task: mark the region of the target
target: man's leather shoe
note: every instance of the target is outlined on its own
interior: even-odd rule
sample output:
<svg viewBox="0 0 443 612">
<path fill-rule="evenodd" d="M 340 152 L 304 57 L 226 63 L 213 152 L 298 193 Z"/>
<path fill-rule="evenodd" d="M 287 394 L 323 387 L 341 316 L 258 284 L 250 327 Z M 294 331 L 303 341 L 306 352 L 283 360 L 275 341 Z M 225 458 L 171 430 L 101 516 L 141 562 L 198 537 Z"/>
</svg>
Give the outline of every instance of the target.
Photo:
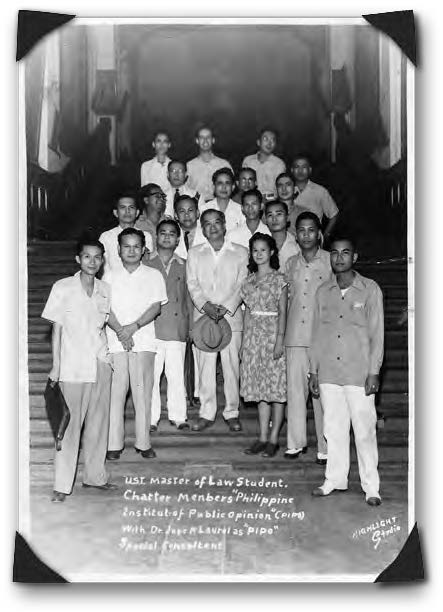
<svg viewBox="0 0 443 612">
<path fill-rule="evenodd" d="M 65 493 L 59 492 L 54 490 L 53 493 L 51 500 L 51 501 L 56 503 L 60 503 L 65 501 L 66 495 Z"/>
<path fill-rule="evenodd" d="M 192 426 L 192 431 L 202 431 L 207 428 L 213 425 L 213 421 L 200 417 Z"/>
<path fill-rule="evenodd" d="M 379 506 L 381 503 L 381 499 L 380 497 L 372 496 L 373 497 L 369 497 L 366 501 L 368 505 L 373 506 Z"/>
<path fill-rule="evenodd" d="M 149 428 L 150 433 L 155 433 L 157 431 L 158 427 L 157 425 L 153 424 L 151 425 L 150 426 L 150 430 Z"/>
<path fill-rule="evenodd" d="M 120 459 L 120 458 L 122 451 L 113 450 L 111 451 L 107 451 L 106 455 L 106 459 L 109 460 L 116 460 Z"/>
<path fill-rule="evenodd" d="M 315 497 L 320 497 L 327 496 L 333 493 L 338 492 L 344 492 L 348 490 L 346 489 L 333 489 L 326 491 L 324 490 L 322 486 L 321 486 L 312 490 L 311 494 Z"/>
<path fill-rule="evenodd" d="M 238 418 L 234 417 L 235 418 L 225 419 L 225 420 L 231 432 L 239 432 L 243 429 L 242 428 L 241 424 Z"/>
<path fill-rule="evenodd" d="M 174 426 L 179 430 L 189 429 L 189 425 L 186 421 L 182 422 L 175 422 L 171 420 L 169 420 L 169 423 L 173 426 Z"/>
<path fill-rule="evenodd" d="M 156 454 L 153 448 L 151 446 L 149 449 L 143 450 L 137 449 L 139 448 L 134 447 L 136 452 L 136 453 L 141 454 L 142 457 L 146 459 L 155 458 L 156 456 Z"/>
<path fill-rule="evenodd" d="M 274 443 L 268 442 L 265 449 L 262 453 L 262 456 L 267 458 L 271 458 L 275 456 L 275 455 L 279 449 L 279 445 Z"/>
<path fill-rule="evenodd" d="M 252 445 L 244 450 L 244 453 L 248 455 L 254 455 L 259 453 L 265 450 L 267 443 L 259 440 L 257 440 L 252 443 Z"/>
<path fill-rule="evenodd" d="M 327 459 L 322 459 L 317 457 L 315 461 L 317 463 L 315 464 L 321 465 L 323 466 L 327 464 Z"/>
<path fill-rule="evenodd" d="M 108 482 L 102 485 L 93 485 L 85 483 L 81 485 L 85 488 L 92 488 L 104 491 L 118 490 L 118 486 L 112 483 Z"/>
<path fill-rule="evenodd" d="M 290 460 L 296 459 L 297 458 L 302 454 L 306 454 L 307 450 L 307 447 L 304 447 L 298 451 L 294 453 L 291 453 L 287 451 L 284 454 L 284 458 Z"/>
</svg>

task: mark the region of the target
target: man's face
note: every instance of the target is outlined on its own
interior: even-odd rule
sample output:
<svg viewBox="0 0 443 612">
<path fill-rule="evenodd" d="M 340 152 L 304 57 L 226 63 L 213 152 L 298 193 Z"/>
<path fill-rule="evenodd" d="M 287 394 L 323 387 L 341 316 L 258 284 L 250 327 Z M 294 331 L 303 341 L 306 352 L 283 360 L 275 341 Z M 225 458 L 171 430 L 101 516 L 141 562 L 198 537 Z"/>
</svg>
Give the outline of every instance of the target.
<svg viewBox="0 0 443 612">
<path fill-rule="evenodd" d="M 168 179 L 172 187 L 177 188 L 181 186 L 186 182 L 187 176 L 186 169 L 185 165 L 180 162 L 174 162 L 170 164 L 168 171 Z"/>
<path fill-rule="evenodd" d="M 176 208 L 175 213 L 176 218 L 181 228 L 185 230 L 185 231 L 193 229 L 196 225 L 197 221 L 199 215 L 197 205 L 195 201 L 191 199 L 180 201 Z"/>
<path fill-rule="evenodd" d="M 300 245 L 303 250 L 308 250 L 313 248 L 318 245 L 319 241 L 319 230 L 316 224 L 313 220 L 309 219 L 302 219 L 297 225 L 296 229 L 296 233 L 297 241 Z"/>
<path fill-rule="evenodd" d="M 162 225 L 157 233 L 156 239 L 158 248 L 169 249 L 175 250 L 179 243 L 179 239 L 176 228 L 171 224 L 162 224 Z"/>
<path fill-rule="evenodd" d="M 155 151 L 156 155 L 166 155 L 171 145 L 169 138 L 166 134 L 157 134 L 154 141 L 153 141 L 152 145 Z"/>
<path fill-rule="evenodd" d="M 161 215 L 163 215 L 165 211 L 166 207 L 166 197 L 164 193 L 160 188 L 156 188 L 148 197 L 144 197 L 144 201 L 147 211 L 154 210 Z"/>
<path fill-rule="evenodd" d="M 309 179 L 312 170 L 309 164 L 308 160 L 301 158 L 294 160 L 292 167 L 292 173 L 294 177 L 295 181 L 303 182 Z"/>
<path fill-rule="evenodd" d="M 222 199 L 227 199 L 231 197 L 233 189 L 233 182 L 231 176 L 227 174 L 219 174 L 214 184 L 214 193 L 215 197 L 218 197 Z"/>
<path fill-rule="evenodd" d="M 333 272 L 337 274 L 347 272 L 352 269 L 354 264 L 357 260 L 357 253 L 355 253 L 352 244 L 347 240 L 338 240 L 331 243 L 330 260 Z"/>
<path fill-rule="evenodd" d="M 294 181 L 287 177 L 282 177 L 277 181 L 276 186 L 277 190 L 278 198 L 283 201 L 292 201 L 294 194 L 295 187 L 294 185 Z"/>
<path fill-rule="evenodd" d="M 196 142 L 201 152 L 209 152 L 211 151 L 215 141 L 212 134 L 211 130 L 203 128 L 205 129 L 200 130 L 196 139 Z"/>
<path fill-rule="evenodd" d="M 118 245 L 118 251 L 123 264 L 133 265 L 139 263 L 144 254 L 145 249 L 142 245 L 141 239 L 138 235 L 134 234 L 124 235 L 121 240 L 121 244 Z"/>
<path fill-rule="evenodd" d="M 103 262 L 103 257 L 102 252 L 100 248 L 92 245 L 84 245 L 80 254 L 76 256 L 76 260 L 80 267 L 81 271 L 89 276 L 95 276 L 98 272 Z"/>
<path fill-rule="evenodd" d="M 268 155 L 274 151 L 276 147 L 276 136 L 273 132 L 269 131 L 265 131 L 257 141 L 258 146 L 261 151 Z"/>
<path fill-rule="evenodd" d="M 225 224 L 222 219 L 220 215 L 216 212 L 212 212 L 204 215 L 204 221 L 202 225 L 202 232 L 205 237 L 210 242 L 217 241 L 223 238 L 225 234 L 226 230 Z"/>
<path fill-rule="evenodd" d="M 241 208 L 244 215 L 247 220 L 256 220 L 260 218 L 261 208 L 262 210 L 262 205 L 256 195 L 248 195 L 243 198 L 243 200 Z"/>
<path fill-rule="evenodd" d="M 287 216 L 286 212 L 284 208 L 281 204 L 276 203 L 269 206 L 267 208 L 265 220 L 271 232 L 280 231 L 286 229 L 287 225 Z"/>
<path fill-rule="evenodd" d="M 136 204 L 133 198 L 128 198 L 124 197 L 126 198 L 122 198 L 118 201 L 116 209 L 113 210 L 114 215 L 118 220 L 120 224 L 124 224 L 133 225 L 135 222 L 139 214 Z"/>
<path fill-rule="evenodd" d="M 250 171 L 241 171 L 239 175 L 238 183 L 239 191 L 244 192 L 256 188 L 256 181 L 254 173 Z"/>
</svg>

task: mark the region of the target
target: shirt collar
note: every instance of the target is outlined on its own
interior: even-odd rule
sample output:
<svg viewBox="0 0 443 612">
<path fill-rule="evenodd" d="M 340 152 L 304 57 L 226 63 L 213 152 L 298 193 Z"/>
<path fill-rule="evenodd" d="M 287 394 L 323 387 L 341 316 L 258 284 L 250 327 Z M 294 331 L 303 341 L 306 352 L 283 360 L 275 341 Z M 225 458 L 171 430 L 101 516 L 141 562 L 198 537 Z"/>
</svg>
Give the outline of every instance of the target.
<svg viewBox="0 0 443 612">
<path fill-rule="evenodd" d="M 349 288 L 353 287 L 354 288 L 360 291 L 366 290 L 366 284 L 362 276 L 358 272 L 354 270 L 355 273 L 353 281 Z M 336 278 L 335 273 L 330 282 L 328 288 L 331 289 L 335 287 L 342 291 L 338 284 Z"/>
<path fill-rule="evenodd" d="M 78 283 L 78 287 L 79 287 L 81 291 L 87 295 L 85 291 L 81 282 L 80 273 L 81 275 L 81 270 L 78 270 L 74 275 Z M 99 294 L 100 294 L 100 283 L 97 278 L 94 278 L 93 290 L 92 295 Z"/>
</svg>

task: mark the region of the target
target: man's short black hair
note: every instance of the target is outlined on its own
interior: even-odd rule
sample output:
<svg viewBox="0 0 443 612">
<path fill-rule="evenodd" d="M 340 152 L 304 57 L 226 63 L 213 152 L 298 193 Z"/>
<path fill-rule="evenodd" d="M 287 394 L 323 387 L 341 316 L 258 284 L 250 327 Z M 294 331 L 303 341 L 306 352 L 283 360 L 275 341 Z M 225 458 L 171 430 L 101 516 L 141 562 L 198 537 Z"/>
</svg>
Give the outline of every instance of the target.
<svg viewBox="0 0 443 612">
<path fill-rule="evenodd" d="M 332 248 L 333 244 L 340 241 L 344 241 L 349 242 L 351 246 L 354 253 L 358 252 L 357 251 L 357 244 L 355 239 L 349 235 L 347 234 L 337 234 L 330 243 L 330 250 L 332 250 Z"/>
<path fill-rule="evenodd" d="M 279 135 L 278 131 L 275 127 L 269 126 L 265 126 L 259 131 L 258 138 L 261 139 L 264 133 L 267 132 L 273 133 L 277 141 L 279 137 Z"/>
<path fill-rule="evenodd" d="M 277 186 L 277 183 L 280 179 L 285 178 L 289 178 L 295 187 L 295 181 L 293 176 L 288 172 L 281 172 L 276 178 L 275 183 Z"/>
<path fill-rule="evenodd" d="M 263 201 L 263 197 L 261 191 L 257 189 L 251 189 L 242 193 L 241 199 L 242 203 L 243 204 L 246 197 L 249 196 L 256 196 L 261 205 Z"/>
<path fill-rule="evenodd" d="M 168 164 L 167 168 L 168 172 L 169 172 L 172 165 L 177 163 L 182 165 L 186 173 L 187 167 L 187 165 L 185 161 L 174 159 L 176 160 L 171 160 Z"/>
<path fill-rule="evenodd" d="M 226 218 L 224 212 L 221 211 L 217 209 L 207 209 L 201 214 L 200 219 L 200 223 L 202 227 L 206 216 L 210 213 L 217 213 L 217 214 L 224 224 L 226 224 Z"/>
<path fill-rule="evenodd" d="M 306 219 L 312 220 L 316 225 L 318 230 L 321 230 L 321 223 L 319 218 L 316 214 L 311 211 L 304 211 L 297 216 L 295 223 L 295 228 L 297 229 L 300 222 Z"/>
<path fill-rule="evenodd" d="M 196 198 L 196 197 L 184 194 L 182 194 L 175 200 L 173 205 L 174 209 L 175 213 L 176 212 L 178 205 L 182 202 L 187 200 L 191 200 L 195 205 L 195 206 L 198 211 L 198 202 Z"/>
<path fill-rule="evenodd" d="M 272 200 L 265 202 L 265 207 L 264 211 L 266 216 L 268 209 L 271 205 L 275 205 L 277 204 L 283 207 L 287 216 L 288 216 L 289 212 L 288 207 L 286 203 L 280 200 Z"/>
<path fill-rule="evenodd" d="M 292 159 L 291 167 L 294 165 L 297 160 L 303 159 L 307 161 L 310 167 L 312 167 L 312 159 L 309 153 L 301 151 L 296 154 Z"/>
<path fill-rule="evenodd" d="M 153 143 L 159 135 L 165 135 L 168 139 L 170 143 L 171 141 L 171 140 L 169 132 L 167 130 L 159 129 L 155 131 L 153 135 Z"/>
<path fill-rule="evenodd" d="M 257 174 L 255 169 L 250 167 L 245 167 L 242 167 L 238 173 L 238 177 L 240 177 L 240 173 L 241 174 L 246 171 L 252 173 L 254 177 L 254 180 L 257 181 Z"/>
<path fill-rule="evenodd" d="M 144 232 L 136 228 L 127 227 L 118 236 L 118 243 L 121 247 L 122 240 L 125 236 L 132 235 L 140 236 L 142 248 L 146 246 L 146 241 L 145 237 Z"/>
<path fill-rule="evenodd" d="M 199 139 L 199 135 L 202 130 L 206 130 L 211 132 L 212 138 L 215 138 L 214 133 L 214 131 L 208 124 L 204 123 L 202 124 L 200 124 L 195 131 L 195 138 Z"/>
<path fill-rule="evenodd" d="M 102 256 L 103 256 L 105 252 L 105 248 L 102 242 L 99 241 L 97 235 L 85 232 L 80 238 L 77 243 L 76 248 L 76 253 L 79 257 L 85 246 L 91 246 L 99 248 L 101 252 Z"/>
<path fill-rule="evenodd" d="M 180 237 L 181 233 L 181 230 L 179 225 L 174 219 L 168 218 L 169 219 L 164 219 L 159 222 L 156 228 L 156 235 L 158 236 L 159 232 L 162 227 L 166 225 L 170 225 L 173 226 L 177 234 L 177 237 Z"/>
<path fill-rule="evenodd" d="M 122 190 L 117 193 L 113 201 L 113 210 L 117 210 L 120 200 L 125 199 L 132 199 L 139 209 L 139 199 L 137 190 L 133 189 L 125 189 L 127 190 Z"/>
<path fill-rule="evenodd" d="M 212 176 L 212 181 L 215 186 L 218 177 L 223 174 L 230 176 L 233 184 L 234 186 L 235 181 L 235 177 L 233 171 L 228 167 L 224 167 L 215 171 Z"/>
<path fill-rule="evenodd" d="M 148 183 L 140 188 L 138 194 L 141 199 L 148 197 L 155 191 L 159 191 L 157 190 L 163 191 L 159 185 L 154 183 Z"/>
</svg>

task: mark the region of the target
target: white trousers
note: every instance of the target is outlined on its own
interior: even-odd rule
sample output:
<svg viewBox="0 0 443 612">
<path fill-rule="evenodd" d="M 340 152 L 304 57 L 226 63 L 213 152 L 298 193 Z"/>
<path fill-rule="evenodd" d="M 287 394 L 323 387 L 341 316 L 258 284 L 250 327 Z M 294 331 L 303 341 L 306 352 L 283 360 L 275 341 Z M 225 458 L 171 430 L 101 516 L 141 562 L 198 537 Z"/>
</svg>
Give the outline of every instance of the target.
<svg viewBox="0 0 443 612">
<path fill-rule="evenodd" d="M 378 454 L 376 434 L 376 413 L 374 395 L 366 396 L 363 387 L 347 385 L 343 386 L 331 384 L 320 384 L 320 395 L 324 411 L 324 431 L 328 447 L 328 457 L 327 461 L 324 487 L 340 489 L 346 489 L 348 485 L 348 476 L 350 465 L 350 427 L 352 423 L 357 454 L 360 479 L 362 488 L 367 498 L 379 495 Z"/>
<path fill-rule="evenodd" d="M 286 347 L 287 375 L 287 443 L 288 449 L 297 449 L 307 446 L 307 416 L 306 405 L 309 394 L 308 379 L 309 368 L 308 347 Z M 327 446 L 323 430 L 323 409 L 320 399 L 312 398 L 318 450 L 319 453 L 327 454 Z"/>
<path fill-rule="evenodd" d="M 155 358 L 154 375 L 151 410 L 151 423 L 157 425 L 160 418 L 161 410 L 160 383 L 161 375 L 164 369 L 167 382 L 167 400 L 168 418 L 177 423 L 181 423 L 186 421 L 186 398 L 184 376 L 184 364 L 186 343 L 178 341 L 164 341 L 156 339 L 157 351 Z"/>
<path fill-rule="evenodd" d="M 231 340 L 228 346 L 220 352 L 224 383 L 225 407 L 223 413 L 224 419 L 238 418 L 239 414 L 239 353 L 242 337 L 242 332 L 233 331 Z M 211 421 L 215 420 L 217 410 L 216 389 L 216 366 L 217 352 L 210 353 L 196 349 L 199 377 L 200 416 Z"/>
<path fill-rule="evenodd" d="M 151 405 L 154 371 L 155 352 L 146 351 L 140 352 L 125 351 L 112 354 L 113 370 L 111 390 L 110 415 L 108 450 L 122 450 L 124 446 L 124 410 L 127 393 L 130 385 L 133 399 L 135 414 L 135 447 L 140 450 L 147 450 L 151 447 L 149 432 L 151 421 Z"/>
</svg>

